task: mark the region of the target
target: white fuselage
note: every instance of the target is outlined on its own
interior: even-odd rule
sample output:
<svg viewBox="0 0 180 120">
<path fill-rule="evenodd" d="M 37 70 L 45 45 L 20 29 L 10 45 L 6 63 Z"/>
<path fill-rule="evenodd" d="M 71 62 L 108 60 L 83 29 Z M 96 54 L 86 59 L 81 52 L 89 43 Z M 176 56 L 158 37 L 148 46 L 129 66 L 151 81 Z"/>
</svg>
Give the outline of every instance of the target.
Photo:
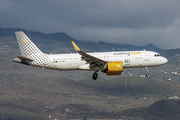
<svg viewBox="0 0 180 120">
<path fill-rule="evenodd" d="M 167 61 L 167 59 L 163 57 L 158 55 L 158 53 L 150 51 L 120 51 L 118 52 L 103 52 L 91 53 L 87 53 L 87 54 L 109 62 L 118 61 L 122 61 L 123 63 L 123 68 L 136 68 L 149 67 L 153 67 L 162 65 L 166 63 Z M 91 70 L 89 66 L 90 65 L 85 62 L 87 61 L 82 60 L 81 55 L 78 54 L 78 53 L 75 53 L 71 54 L 52 54 L 48 55 L 48 57 L 55 67 L 56 69 L 61 70 Z"/>
</svg>

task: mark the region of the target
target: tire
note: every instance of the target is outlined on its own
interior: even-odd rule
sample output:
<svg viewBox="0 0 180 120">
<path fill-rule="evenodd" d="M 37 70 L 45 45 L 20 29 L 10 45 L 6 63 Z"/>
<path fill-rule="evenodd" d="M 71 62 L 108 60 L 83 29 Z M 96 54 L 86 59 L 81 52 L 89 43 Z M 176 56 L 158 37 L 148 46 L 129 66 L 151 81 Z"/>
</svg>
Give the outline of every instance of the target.
<svg viewBox="0 0 180 120">
<path fill-rule="evenodd" d="M 96 80 L 98 76 L 97 72 L 96 74 L 95 72 L 92 77 L 94 81 L 95 80 Z"/>
<path fill-rule="evenodd" d="M 149 77 L 149 73 L 146 73 L 146 77 Z"/>
</svg>

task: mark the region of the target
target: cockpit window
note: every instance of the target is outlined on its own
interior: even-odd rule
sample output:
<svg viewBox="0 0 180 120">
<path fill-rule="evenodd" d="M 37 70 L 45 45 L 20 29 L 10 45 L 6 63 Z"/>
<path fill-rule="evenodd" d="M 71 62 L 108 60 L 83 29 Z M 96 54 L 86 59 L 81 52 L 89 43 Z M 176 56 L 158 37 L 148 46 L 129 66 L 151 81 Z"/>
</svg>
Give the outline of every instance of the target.
<svg viewBox="0 0 180 120">
<path fill-rule="evenodd" d="M 159 57 L 160 55 L 159 54 L 155 54 L 155 57 Z"/>
</svg>

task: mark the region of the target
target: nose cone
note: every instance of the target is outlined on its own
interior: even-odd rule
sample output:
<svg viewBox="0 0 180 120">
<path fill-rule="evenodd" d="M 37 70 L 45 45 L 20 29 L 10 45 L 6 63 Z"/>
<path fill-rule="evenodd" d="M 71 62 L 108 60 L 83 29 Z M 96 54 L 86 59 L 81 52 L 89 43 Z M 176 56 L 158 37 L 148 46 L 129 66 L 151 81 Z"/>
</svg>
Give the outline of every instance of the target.
<svg viewBox="0 0 180 120">
<path fill-rule="evenodd" d="M 162 57 L 162 62 L 161 60 L 162 64 L 166 64 L 168 61 L 166 58 Z"/>
</svg>

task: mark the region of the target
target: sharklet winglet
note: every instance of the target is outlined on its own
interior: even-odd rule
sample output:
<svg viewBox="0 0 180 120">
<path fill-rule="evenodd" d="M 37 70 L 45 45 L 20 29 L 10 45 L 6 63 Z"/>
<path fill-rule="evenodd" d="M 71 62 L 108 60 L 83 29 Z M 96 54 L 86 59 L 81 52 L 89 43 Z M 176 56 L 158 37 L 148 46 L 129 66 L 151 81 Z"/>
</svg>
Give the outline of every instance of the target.
<svg viewBox="0 0 180 120">
<path fill-rule="evenodd" d="M 75 50 L 77 51 L 81 51 L 80 50 L 76 44 L 72 41 L 71 41 Z"/>
</svg>

